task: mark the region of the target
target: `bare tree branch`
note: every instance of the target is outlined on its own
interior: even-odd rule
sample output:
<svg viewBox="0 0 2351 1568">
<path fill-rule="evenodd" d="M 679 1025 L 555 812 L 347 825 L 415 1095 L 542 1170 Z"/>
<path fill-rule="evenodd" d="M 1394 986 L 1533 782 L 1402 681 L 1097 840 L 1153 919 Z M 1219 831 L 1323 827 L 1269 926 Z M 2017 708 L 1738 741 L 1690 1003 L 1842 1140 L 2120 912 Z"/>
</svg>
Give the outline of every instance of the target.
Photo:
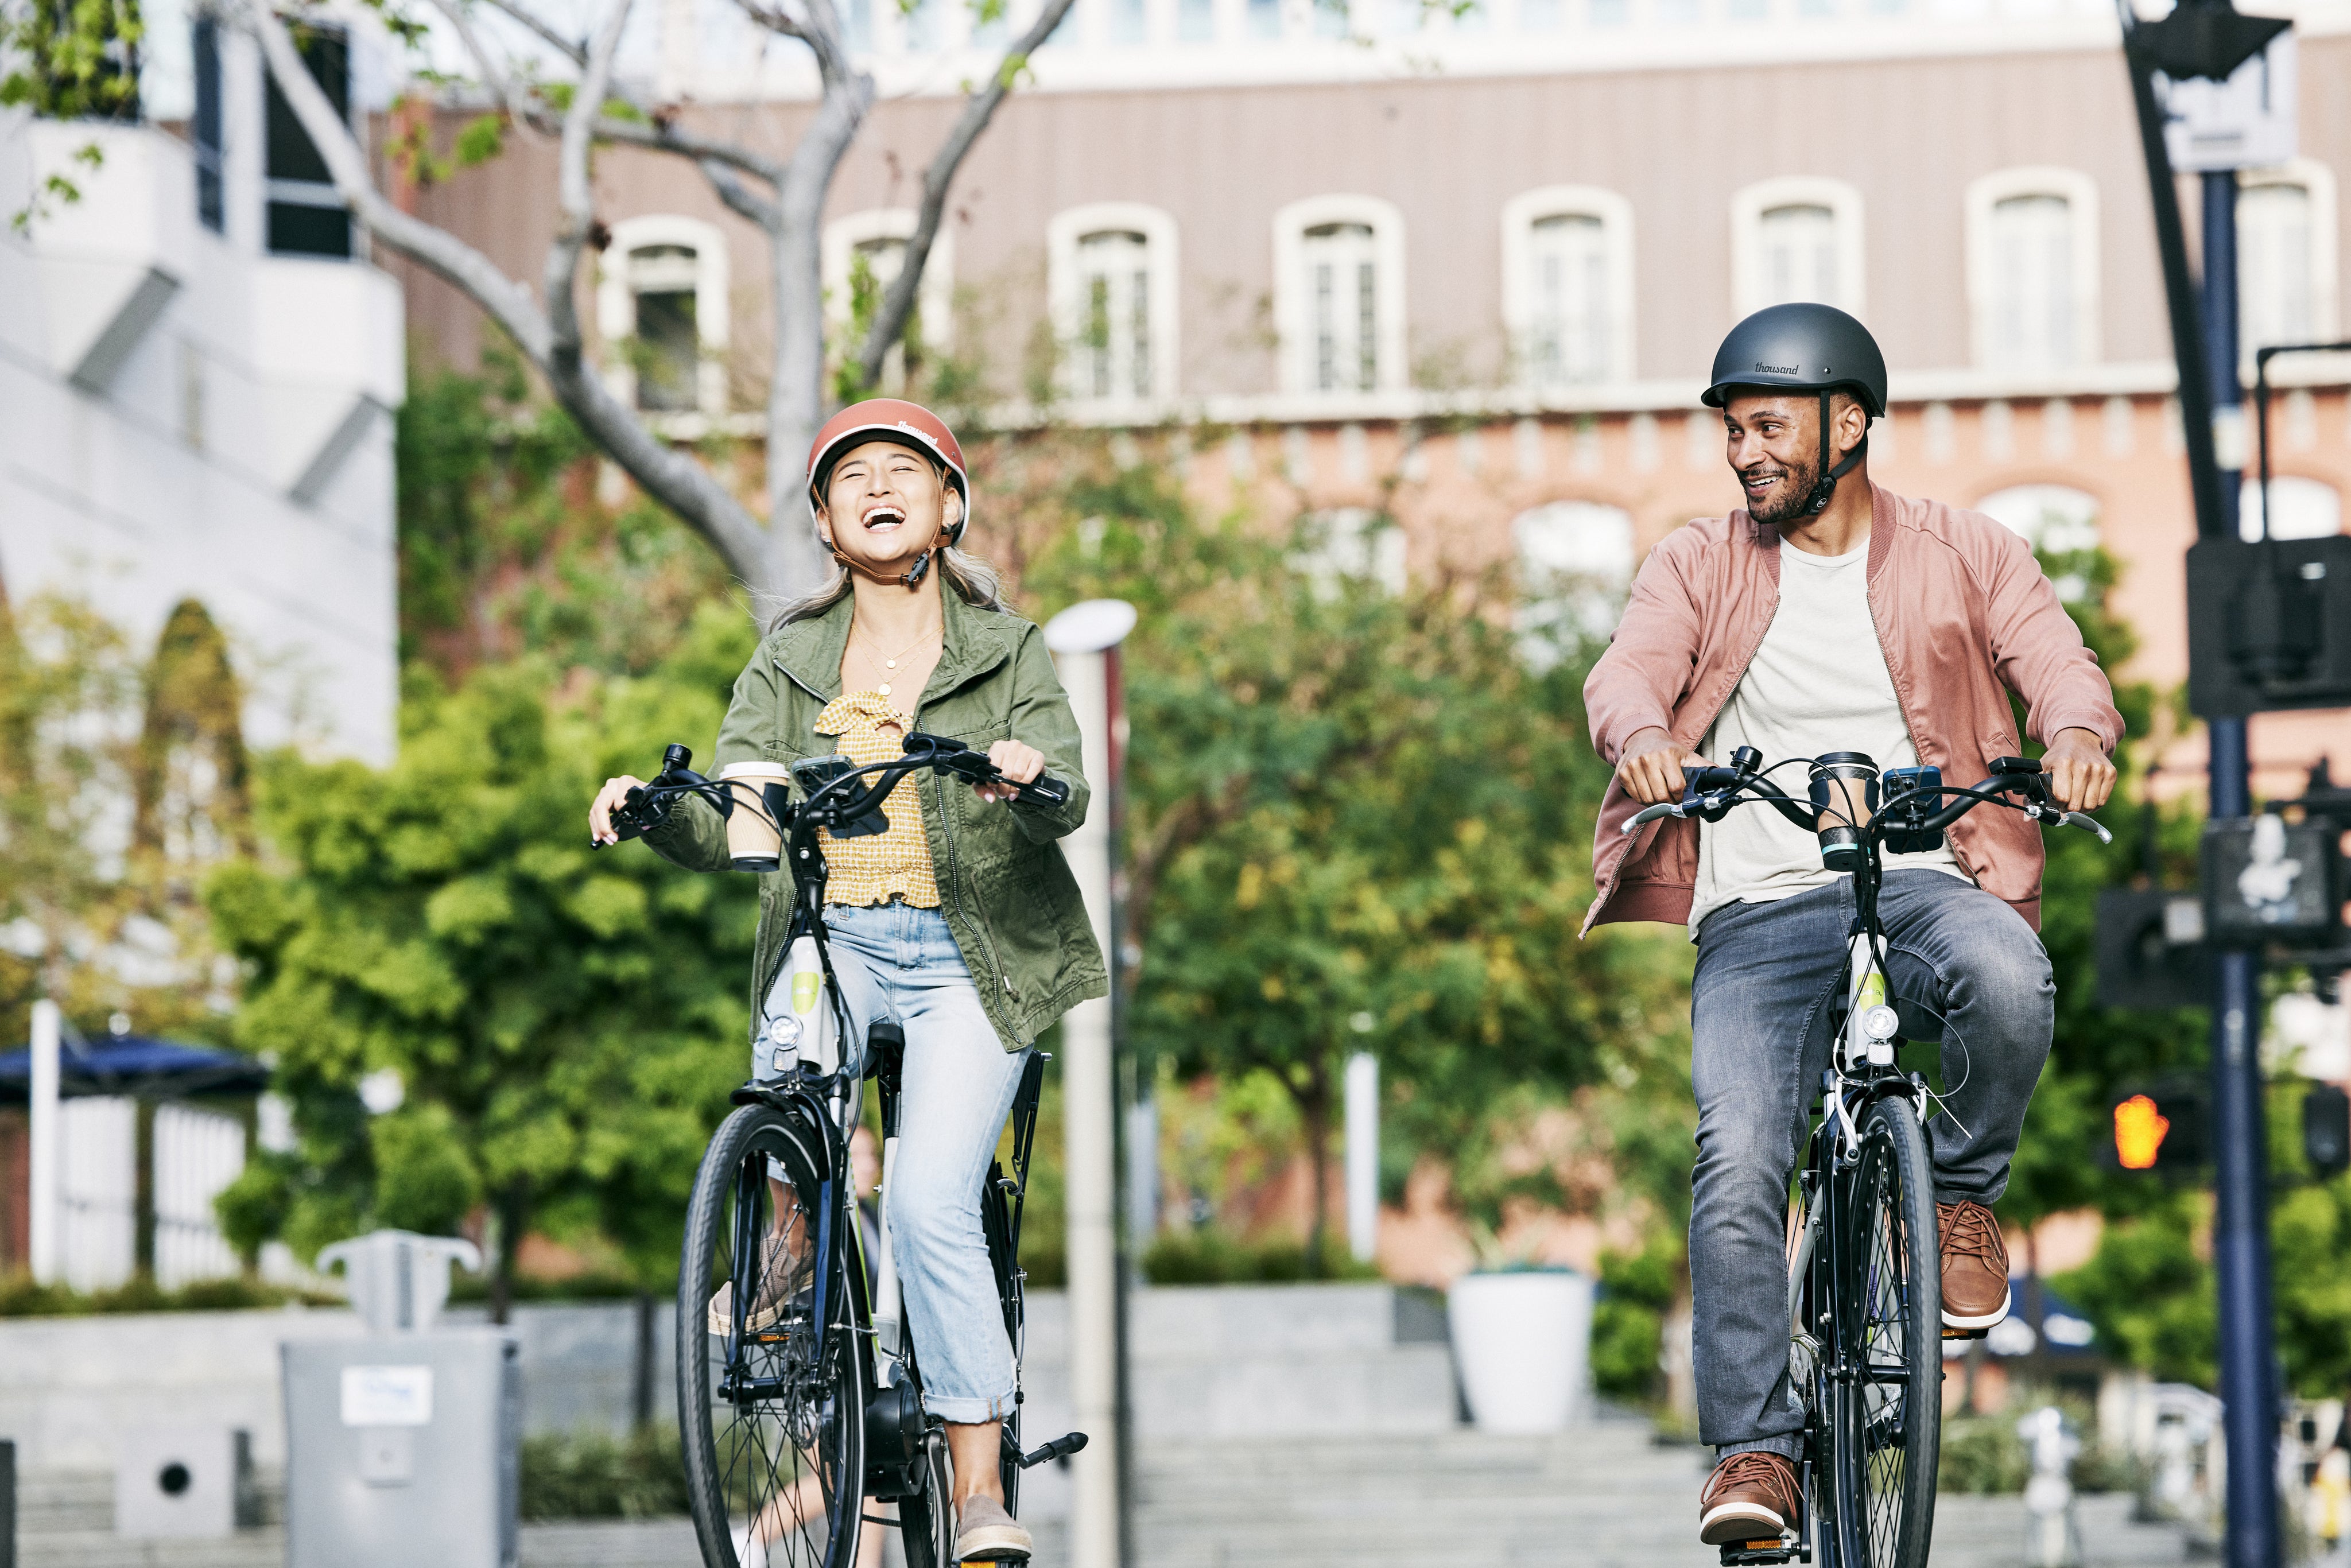
<svg viewBox="0 0 2351 1568">
<path fill-rule="evenodd" d="M 779 210 L 774 203 L 749 190 L 733 169 L 716 160 L 705 159 L 699 165 L 705 178 L 723 202 L 731 209 L 771 235 L 780 225 Z"/>
<path fill-rule="evenodd" d="M 655 120 L 641 123 L 605 114 L 595 122 L 594 134 L 597 140 L 689 157 L 699 162 L 717 162 L 771 184 L 781 182 L 784 171 L 780 165 L 733 143 L 714 141 L 681 129 L 673 123 Z"/>
<path fill-rule="evenodd" d="M 914 234 L 906 240 L 899 272 L 892 283 L 859 358 L 861 382 L 869 388 L 878 383 L 888 351 L 900 339 L 914 310 L 928 256 L 935 242 L 953 179 L 966 155 L 987 125 L 1030 55 L 1045 42 L 1070 10 L 1074 0 L 1047 0 L 1035 22 L 1008 50 L 989 79 L 968 98 L 963 111 L 925 172 L 923 199 Z"/>
<path fill-rule="evenodd" d="M 518 23 L 555 48 L 577 68 L 586 68 L 589 50 L 585 45 L 564 36 L 517 0 L 486 0 L 489 5 Z"/>
<path fill-rule="evenodd" d="M 453 0 L 429 0 L 435 9 L 449 21 L 482 74 L 484 85 L 501 101 L 512 121 L 535 134 L 538 129 L 535 117 L 536 107 L 513 77 L 493 55 L 474 27 L 463 5 Z"/>
<path fill-rule="evenodd" d="M 258 37 L 273 78 L 328 167 L 337 191 L 371 233 L 459 288 L 489 313 L 534 362 L 544 363 L 551 342 L 548 322 L 527 288 L 506 277 L 488 258 L 461 240 L 402 211 L 374 190 L 364 156 L 349 130 L 310 75 L 285 24 L 263 4 L 249 0 L 243 7 L 245 24 Z"/>
<path fill-rule="evenodd" d="M 286 24 L 259 0 L 241 0 L 240 22 L 258 37 L 273 78 L 326 164 L 339 194 L 372 235 L 457 288 L 488 314 L 509 336 L 591 438 L 653 495 L 705 538 L 736 572 L 758 588 L 786 588 L 815 580 L 774 577 L 767 529 L 697 464 L 653 434 L 579 360 L 576 315 L 566 287 L 560 308 L 571 339 L 569 355 L 558 354 L 559 327 L 524 286 L 507 277 L 486 256 L 455 236 L 397 208 L 373 187 L 364 153 L 306 68 Z"/>
</svg>

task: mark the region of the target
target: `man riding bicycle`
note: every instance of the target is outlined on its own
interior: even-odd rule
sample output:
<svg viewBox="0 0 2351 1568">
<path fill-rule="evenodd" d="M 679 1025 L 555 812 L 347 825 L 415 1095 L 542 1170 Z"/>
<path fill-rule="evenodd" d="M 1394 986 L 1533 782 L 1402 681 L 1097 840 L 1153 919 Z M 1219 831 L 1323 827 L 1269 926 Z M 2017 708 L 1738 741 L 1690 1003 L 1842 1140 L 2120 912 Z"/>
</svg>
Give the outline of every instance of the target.
<svg viewBox="0 0 2351 1568">
<path fill-rule="evenodd" d="M 1823 304 L 1784 304 L 1749 316 L 1722 342 L 1702 402 L 1720 410 L 1746 508 L 1676 529 L 1647 556 L 1614 637 L 1584 687 L 1594 747 L 1616 768 L 1594 838 L 1595 899 L 1586 921 L 1686 921 L 1698 949 L 1692 990 L 1693 1085 L 1699 1112 L 1689 1246 L 1700 1437 L 1719 1453 L 1701 1500 L 1701 1540 L 1711 1546 L 1776 1534 L 1797 1522 L 1803 1410 L 1790 1373 L 1785 1227 L 1790 1178 L 1828 1047 L 1830 1017 L 1855 908 L 1851 877 L 1825 870 L 1816 838 L 1770 810 L 1734 811 L 1717 823 L 1662 821 L 1627 837 L 1620 830 L 1642 806 L 1681 800 L 1685 768 L 1728 761 L 1743 746 L 1774 760 L 1863 751 L 1882 768 L 1938 767 L 1947 779 L 1973 780 L 2018 747 L 2009 693 L 2022 698 L 2058 802 L 2085 812 L 2107 800 L 2123 726 L 2108 684 L 2022 538 L 1987 516 L 1876 488 L 1866 469 L 1868 423 L 1886 413 L 1886 374 L 1880 349 L 1859 320 Z M 1992 1216 L 2053 1033 L 2054 988 L 2036 932 L 2043 855 L 2038 828 L 2015 812 L 1976 812 L 1951 825 L 1944 849 L 1887 855 L 1880 906 L 1895 990 L 1943 1018 L 1945 1111 L 1931 1125 L 1946 1334 L 1982 1334 L 2010 1310 L 2006 1249 Z"/>
</svg>

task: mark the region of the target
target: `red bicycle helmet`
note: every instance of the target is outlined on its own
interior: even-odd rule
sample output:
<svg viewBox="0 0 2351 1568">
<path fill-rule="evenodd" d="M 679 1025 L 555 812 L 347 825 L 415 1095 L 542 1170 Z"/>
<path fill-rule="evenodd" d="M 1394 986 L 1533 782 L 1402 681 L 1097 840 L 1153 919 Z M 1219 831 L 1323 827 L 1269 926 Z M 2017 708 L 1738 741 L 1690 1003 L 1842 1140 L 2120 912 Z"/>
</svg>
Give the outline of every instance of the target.
<svg viewBox="0 0 2351 1568">
<path fill-rule="evenodd" d="M 840 411 L 820 428 L 809 453 L 808 481 L 812 506 L 820 503 L 819 486 L 841 452 L 852 445 L 875 439 L 894 441 L 943 463 L 963 505 L 963 516 L 946 541 L 955 544 L 968 526 L 972 501 L 966 463 L 955 435 L 944 421 L 920 405 L 903 400 L 883 398 L 862 401 Z"/>
</svg>

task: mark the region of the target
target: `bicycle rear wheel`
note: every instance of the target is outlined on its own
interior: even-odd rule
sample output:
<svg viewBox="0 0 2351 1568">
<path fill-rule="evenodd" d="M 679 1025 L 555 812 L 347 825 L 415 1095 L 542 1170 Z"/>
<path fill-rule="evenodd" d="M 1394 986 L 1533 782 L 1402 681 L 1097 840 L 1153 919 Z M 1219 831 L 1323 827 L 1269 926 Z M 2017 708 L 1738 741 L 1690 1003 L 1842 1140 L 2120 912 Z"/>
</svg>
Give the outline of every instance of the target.
<svg viewBox="0 0 2351 1568">
<path fill-rule="evenodd" d="M 705 1568 L 854 1568 L 862 1502 L 862 1377 L 844 1249 L 832 1233 L 839 1223 L 823 1131 L 809 1121 L 756 1103 L 737 1111 L 721 1124 L 701 1163 L 691 1199 L 679 1283 L 676 1354 L 680 1418 L 689 1501 Z"/>
<path fill-rule="evenodd" d="M 1844 1200 L 1834 1217 L 1836 1297 L 1829 1431 L 1840 1568 L 1924 1568 L 1933 1523 L 1941 1411 L 1939 1260 L 1930 1162 L 1917 1113 L 1907 1099 L 1891 1096 L 1873 1102 L 1861 1120 L 1858 1160 L 1843 1182 Z"/>
</svg>

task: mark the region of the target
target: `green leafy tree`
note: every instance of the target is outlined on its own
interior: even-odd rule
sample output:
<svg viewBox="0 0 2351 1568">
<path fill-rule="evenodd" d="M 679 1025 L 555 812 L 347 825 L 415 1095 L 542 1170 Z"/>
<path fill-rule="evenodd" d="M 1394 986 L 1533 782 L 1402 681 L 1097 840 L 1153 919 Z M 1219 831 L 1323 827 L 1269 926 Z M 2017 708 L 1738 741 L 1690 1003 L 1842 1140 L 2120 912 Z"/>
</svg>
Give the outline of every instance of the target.
<svg viewBox="0 0 2351 1568">
<path fill-rule="evenodd" d="M 1282 530 L 1238 516 L 1208 523 L 1155 470 L 1138 467 L 1078 487 L 1071 499 L 1089 522 L 1032 567 L 1027 581 L 1048 602 L 1106 593 L 1130 599 L 1144 612 L 1123 657 L 1131 734 L 1126 851 L 1131 929 L 1142 950 L 1130 1026 L 1140 1054 L 1172 1059 L 1182 1072 L 1269 1073 L 1295 1102 L 1315 1179 L 1310 1256 L 1321 1264 L 1330 1143 L 1344 1057 L 1362 1048 L 1380 1054 L 1401 1137 L 1444 1152 L 1472 1209 L 1496 1214 L 1509 1197 L 1558 1201 L 1559 1177 L 1546 1162 L 1517 1169 L 1503 1156 L 1527 1112 L 1614 1070 L 1626 1040 L 1661 1032 L 1671 1001 L 1650 941 L 1575 936 L 1590 896 L 1589 828 L 1606 774 L 1584 743 L 1576 669 L 1532 659 L 1514 632 L 1507 580 L 1451 577 L 1394 591 L 1332 568 L 1311 521 Z"/>
<path fill-rule="evenodd" d="M 722 565 L 656 507 L 634 493 L 615 506 L 600 499 L 592 447 L 566 412 L 533 399 L 519 360 L 492 349 L 478 376 L 443 370 L 418 376 L 395 417 L 402 656 L 427 664 L 454 682 L 479 664 L 514 659 L 526 650 L 558 665 L 642 675 L 665 657 L 701 605 L 725 599 L 730 585 Z"/>
<path fill-rule="evenodd" d="M 261 768 L 257 822 L 276 861 L 226 866 L 211 882 L 208 899 L 222 938 L 248 967 L 237 1040 L 275 1061 L 279 1086 L 296 1101 L 298 1148 L 257 1159 L 221 1201 L 232 1239 L 247 1252 L 279 1236 L 306 1257 L 329 1241 L 379 1225 L 448 1232 L 480 1207 L 489 1215 L 496 1310 L 510 1300 L 517 1245 L 528 1232 L 604 1239 L 648 1287 L 673 1276 L 684 1201 L 703 1146 L 741 1071 L 748 1022 L 741 995 L 757 910 L 747 886 L 681 873 L 638 849 L 590 852 L 584 806 L 603 777 L 645 768 L 665 740 L 713 734 L 751 640 L 733 610 L 709 606 L 659 670 L 645 678 L 570 679 L 533 660 L 482 669 L 453 692 L 411 674 L 399 760 L 387 770 L 278 756 Z M 405 1098 L 392 1113 L 370 1117 L 357 1096 L 361 1079 L 390 1069 Z"/>
<path fill-rule="evenodd" d="M 15 613 L 0 600 L 0 1040 L 23 1041 L 31 1001 L 47 995 L 87 1030 L 124 1010 L 142 1030 L 216 1037 L 225 1026 L 210 971 L 213 951 L 193 890 L 210 866 L 235 849 L 244 830 L 243 752 L 234 716 L 239 695 L 209 616 L 192 600 L 174 608 L 155 655 L 142 661 L 127 635 L 80 600 L 43 593 Z"/>
</svg>

